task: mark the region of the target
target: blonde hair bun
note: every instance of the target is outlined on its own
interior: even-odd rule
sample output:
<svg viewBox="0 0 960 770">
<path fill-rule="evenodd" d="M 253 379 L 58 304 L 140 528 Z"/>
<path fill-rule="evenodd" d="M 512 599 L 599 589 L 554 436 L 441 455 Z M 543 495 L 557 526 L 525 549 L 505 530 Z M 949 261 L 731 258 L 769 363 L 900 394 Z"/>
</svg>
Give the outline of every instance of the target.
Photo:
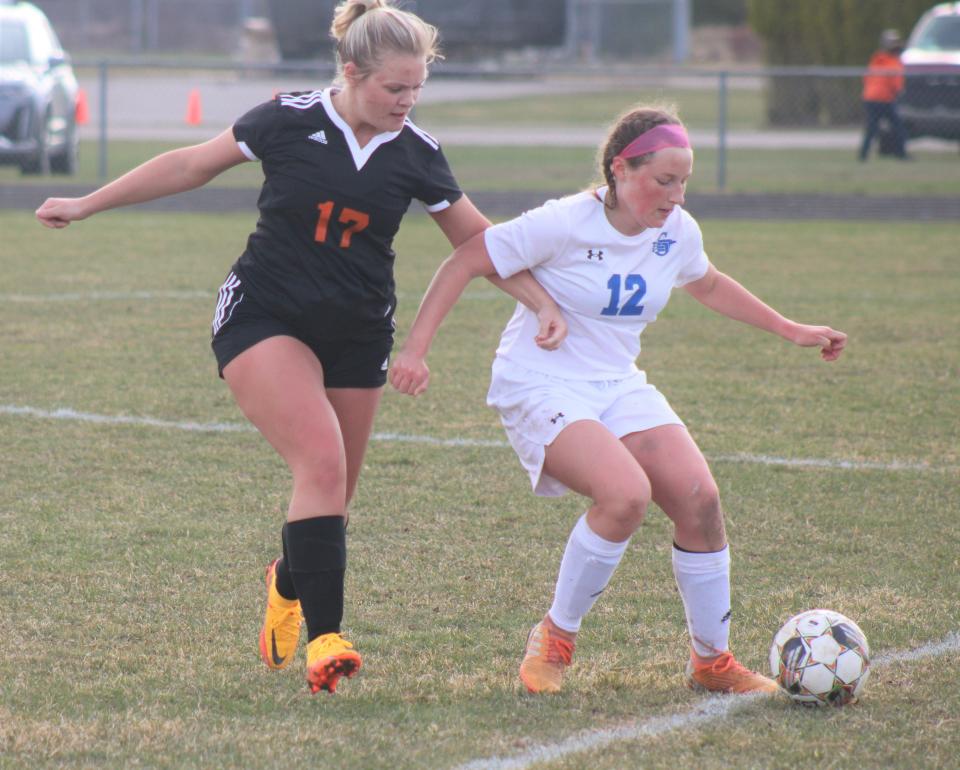
<svg viewBox="0 0 960 770">
<path fill-rule="evenodd" d="M 440 57 L 438 43 L 439 34 L 437 28 L 425 22 L 414 14 L 397 8 L 387 0 L 344 0 L 335 9 L 330 34 L 337 42 L 337 79 L 342 81 L 343 65 L 351 61 L 355 66 L 359 75 L 363 77 L 378 69 L 385 53 L 422 56 L 428 64 Z"/>
</svg>

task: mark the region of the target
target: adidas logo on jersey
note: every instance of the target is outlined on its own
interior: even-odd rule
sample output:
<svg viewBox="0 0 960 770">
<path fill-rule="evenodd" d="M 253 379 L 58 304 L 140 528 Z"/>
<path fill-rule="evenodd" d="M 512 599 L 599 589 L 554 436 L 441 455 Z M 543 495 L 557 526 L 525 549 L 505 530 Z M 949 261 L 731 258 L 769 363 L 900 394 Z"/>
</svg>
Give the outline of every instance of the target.
<svg viewBox="0 0 960 770">
<path fill-rule="evenodd" d="M 309 136 L 308 139 L 318 142 L 322 144 L 329 144 L 324 130 L 319 131 L 314 133 Z"/>
</svg>

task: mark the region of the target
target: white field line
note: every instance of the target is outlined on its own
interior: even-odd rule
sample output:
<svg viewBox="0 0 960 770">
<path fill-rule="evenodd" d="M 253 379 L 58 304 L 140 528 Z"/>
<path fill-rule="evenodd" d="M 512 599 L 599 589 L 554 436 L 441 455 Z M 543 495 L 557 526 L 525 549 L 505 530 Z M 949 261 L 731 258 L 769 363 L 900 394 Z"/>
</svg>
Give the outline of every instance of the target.
<svg viewBox="0 0 960 770">
<path fill-rule="evenodd" d="M 121 415 L 104 415 L 80 412 L 67 408 L 49 410 L 5 404 L 0 406 L 0 414 L 57 420 L 71 421 L 98 424 L 142 426 L 193 432 L 210 432 L 215 433 L 238 432 L 252 432 L 256 429 L 248 423 L 201 423 L 186 421 L 179 422 L 149 417 L 137 417 Z"/>
<path fill-rule="evenodd" d="M 155 300 L 214 299 L 217 293 L 204 290 L 163 290 L 159 291 L 102 291 L 68 292 L 40 294 L 0 294 L 0 302 L 7 303 L 82 302 L 87 301 L 144 301 Z"/>
<path fill-rule="evenodd" d="M 81 412 L 68 408 L 49 410 L 33 407 L 8 404 L 0 404 L 0 415 L 6 415 L 111 425 L 125 425 L 208 433 L 255 432 L 253 426 L 248 423 L 221 422 L 205 423 L 189 421 L 175 421 L 145 416 L 105 415 Z M 787 458 L 763 455 L 737 454 L 708 456 L 710 462 L 755 464 L 804 468 L 820 468 L 832 470 L 857 470 L 954 472 L 959 469 L 949 466 L 934 466 L 924 463 L 912 463 L 897 461 L 886 463 L 837 459 L 811 458 Z M 480 447 L 503 448 L 510 447 L 507 441 L 463 438 L 443 438 L 426 435 L 404 434 L 388 432 L 372 434 L 371 440 L 393 443 L 415 443 L 451 447 Z"/>
<path fill-rule="evenodd" d="M 178 300 L 200 299 L 214 301 L 217 291 L 195 289 L 183 290 L 133 291 L 83 291 L 32 294 L 10 293 L 0 293 L 0 303 L 39 304 L 49 302 L 123 301 Z M 485 301 L 502 299 L 509 302 L 509 296 L 498 290 L 465 292 L 461 299 Z M 399 300 L 419 301 L 422 295 L 418 293 L 396 292 Z"/>
<path fill-rule="evenodd" d="M 497 756 L 473 760 L 459 766 L 455 770 L 526 770 L 538 764 L 561 760 L 573 755 L 623 742 L 635 741 L 644 738 L 655 737 L 674 730 L 691 730 L 708 723 L 716 722 L 741 710 L 765 696 L 761 694 L 737 696 L 708 696 L 690 711 L 629 723 L 619 727 L 580 732 L 557 743 L 539 745 L 517 754 L 505 757 Z M 954 632 L 941 641 L 927 644 L 915 649 L 889 652 L 876 656 L 871 665 L 880 667 L 905 662 L 909 662 L 960 651 L 960 633 Z"/>
<path fill-rule="evenodd" d="M 930 471 L 937 470 L 956 470 L 944 466 L 936 467 L 922 462 L 918 463 L 897 461 L 887 463 L 853 460 L 809 458 L 785 458 L 773 456 L 746 454 L 736 454 L 734 455 L 717 455 L 710 458 L 712 462 L 743 463 L 795 467 L 808 467 L 834 469 L 875 470 L 893 471 L 900 470 Z"/>
</svg>

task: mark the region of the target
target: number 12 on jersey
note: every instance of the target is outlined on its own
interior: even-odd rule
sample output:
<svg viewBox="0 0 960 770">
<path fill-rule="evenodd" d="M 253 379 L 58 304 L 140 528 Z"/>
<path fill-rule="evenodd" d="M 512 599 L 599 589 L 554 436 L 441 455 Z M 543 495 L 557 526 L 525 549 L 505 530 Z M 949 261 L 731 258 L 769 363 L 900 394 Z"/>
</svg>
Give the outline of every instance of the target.
<svg viewBox="0 0 960 770">
<path fill-rule="evenodd" d="M 337 219 L 339 223 L 346 225 L 342 233 L 339 246 L 347 249 L 351 243 L 352 235 L 366 228 L 369 223 L 369 215 L 348 207 L 343 207 Z M 327 237 L 329 223 L 335 205 L 333 200 L 317 204 L 319 215 L 315 231 L 315 241 L 324 242 Z"/>
<path fill-rule="evenodd" d="M 628 274 L 625 279 L 619 274 L 612 274 L 606 285 L 611 292 L 609 304 L 601 310 L 601 315 L 608 316 L 636 316 L 642 314 L 644 306 L 639 303 L 646 292 L 647 287 L 646 282 L 640 274 Z M 627 291 L 634 290 L 621 305 L 621 282 Z"/>
</svg>

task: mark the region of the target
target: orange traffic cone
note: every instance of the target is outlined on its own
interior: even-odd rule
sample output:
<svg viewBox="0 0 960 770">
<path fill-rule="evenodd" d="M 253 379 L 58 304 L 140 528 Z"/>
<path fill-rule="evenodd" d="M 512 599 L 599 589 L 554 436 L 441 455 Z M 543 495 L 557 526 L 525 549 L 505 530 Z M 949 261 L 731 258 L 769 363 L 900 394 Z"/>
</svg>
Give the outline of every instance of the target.
<svg viewBox="0 0 960 770">
<path fill-rule="evenodd" d="M 86 91 L 81 88 L 77 94 L 75 108 L 75 117 L 77 125 L 87 125 L 89 122 L 89 112 Z"/>
<path fill-rule="evenodd" d="M 202 121 L 202 116 L 201 99 L 199 89 L 194 88 L 189 92 L 185 120 L 188 125 L 199 126 Z"/>
</svg>

